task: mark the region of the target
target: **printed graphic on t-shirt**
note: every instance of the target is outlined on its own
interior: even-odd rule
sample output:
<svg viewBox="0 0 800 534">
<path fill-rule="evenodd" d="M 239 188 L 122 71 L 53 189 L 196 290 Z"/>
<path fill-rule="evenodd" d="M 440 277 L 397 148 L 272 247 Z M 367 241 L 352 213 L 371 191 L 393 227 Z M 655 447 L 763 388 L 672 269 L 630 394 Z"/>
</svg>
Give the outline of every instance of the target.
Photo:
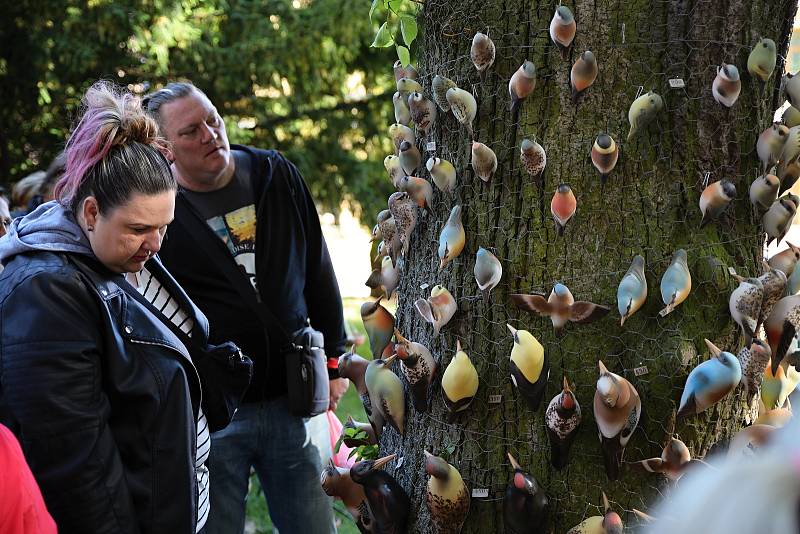
<svg viewBox="0 0 800 534">
<path fill-rule="evenodd" d="M 254 288 L 256 288 L 255 263 L 256 211 L 254 204 L 250 204 L 220 216 L 213 217 L 207 220 L 208 224 L 227 246 L 234 257 L 235 261 L 249 278 Z"/>
</svg>

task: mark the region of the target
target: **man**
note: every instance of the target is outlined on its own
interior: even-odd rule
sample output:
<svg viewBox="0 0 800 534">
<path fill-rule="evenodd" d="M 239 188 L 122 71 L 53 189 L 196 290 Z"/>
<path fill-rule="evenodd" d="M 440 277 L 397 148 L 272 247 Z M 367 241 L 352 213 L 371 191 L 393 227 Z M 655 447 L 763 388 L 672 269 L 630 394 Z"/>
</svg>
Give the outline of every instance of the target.
<svg viewBox="0 0 800 534">
<path fill-rule="evenodd" d="M 290 334 L 303 326 L 307 318 L 324 335 L 331 390 L 330 408 L 334 408 L 349 384 L 337 376 L 337 356 L 343 352 L 346 339 L 340 294 L 313 201 L 296 167 L 276 151 L 229 145 L 223 120 L 204 93 L 189 83 L 173 83 L 145 97 L 145 107 L 157 120 L 162 135 L 170 142 L 169 158 L 180 188 L 176 204 L 187 203 L 188 210 L 179 210 L 159 253 L 164 264 L 209 318 L 212 343 L 232 340 L 254 361 L 254 375 L 242 405 L 230 425 L 212 436 L 210 463 L 211 507 L 206 534 L 229 534 L 243 531 L 250 469 L 254 467 L 263 488 L 273 522 L 282 534 L 293 532 L 308 534 L 333 532 L 332 504 L 319 485 L 321 458 L 331 453 L 325 414 L 306 421 L 288 412 L 286 375 L 281 336 L 267 329 L 224 275 L 210 255 L 224 256 L 246 274 L 256 295 Z M 220 238 L 224 246 L 201 248 L 187 226 L 189 216 L 205 222 L 195 226 Z"/>
</svg>

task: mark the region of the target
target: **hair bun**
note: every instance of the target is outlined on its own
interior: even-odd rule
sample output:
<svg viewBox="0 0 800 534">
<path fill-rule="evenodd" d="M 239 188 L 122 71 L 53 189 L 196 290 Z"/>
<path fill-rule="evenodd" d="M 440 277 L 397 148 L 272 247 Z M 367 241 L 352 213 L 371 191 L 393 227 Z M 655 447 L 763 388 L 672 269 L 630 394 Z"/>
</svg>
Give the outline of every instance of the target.
<svg viewBox="0 0 800 534">
<path fill-rule="evenodd" d="M 122 110 L 122 115 L 119 126 L 115 134 L 113 142 L 114 145 L 124 145 L 132 142 L 136 142 L 148 145 L 161 145 L 160 141 L 157 123 L 149 116 L 145 112 L 142 106 L 141 99 L 128 94 L 123 97 Z"/>
</svg>

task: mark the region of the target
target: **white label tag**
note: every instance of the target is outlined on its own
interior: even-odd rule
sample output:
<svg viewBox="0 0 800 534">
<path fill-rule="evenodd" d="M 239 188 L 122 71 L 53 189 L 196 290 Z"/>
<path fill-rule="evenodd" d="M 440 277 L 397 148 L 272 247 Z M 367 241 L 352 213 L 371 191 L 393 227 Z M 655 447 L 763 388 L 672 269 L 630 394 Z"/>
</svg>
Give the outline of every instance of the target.
<svg viewBox="0 0 800 534">
<path fill-rule="evenodd" d="M 729 274 L 731 274 L 733 276 L 737 275 L 735 268 L 731 267 L 728 268 Z"/>
<path fill-rule="evenodd" d="M 404 459 L 404 457 L 399 457 L 401 458 L 397 459 L 396 465 L 396 469 L 398 469 L 402 466 Z"/>
<path fill-rule="evenodd" d="M 673 78 L 668 80 L 671 88 L 683 88 L 685 87 L 685 83 L 683 79 L 681 78 Z"/>
<path fill-rule="evenodd" d="M 502 399 L 502 395 L 496 394 L 498 395 L 489 395 L 488 399 L 488 403 L 491 404 L 496 404 L 500 403 Z"/>
<path fill-rule="evenodd" d="M 424 290 L 425 289 L 429 287 L 429 284 L 425 283 L 424 283 L 420 285 L 420 289 Z"/>
<path fill-rule="evenodd" d="M 649 371 L 647 366 L 639 366 L 641 367 L 634 368 L 633 371 L 635 376 L 641 376 L 647 374 Z"/>
<path fill-rule="evenodd" d="M 488 488 L 476 488 L 472 490 L 472 497 L 477 498 L 487 498 L 489 494 L 489 492 Z"/>
<path fill-rule="evenodd" d="M 434 152 L 436 149 L 436 143 L 433 141 L 429 142 L 427 142 L 426 146 L 426 150 L 429 152 Z"/>
</svg>

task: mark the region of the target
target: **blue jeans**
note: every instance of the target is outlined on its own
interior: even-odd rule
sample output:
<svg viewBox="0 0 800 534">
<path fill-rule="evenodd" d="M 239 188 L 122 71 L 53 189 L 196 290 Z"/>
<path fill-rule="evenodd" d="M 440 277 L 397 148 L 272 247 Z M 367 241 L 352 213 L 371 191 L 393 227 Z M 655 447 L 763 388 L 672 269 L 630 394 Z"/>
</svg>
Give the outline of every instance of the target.
<svg viewBox="0 0 800 534">
<path fill-rule="evenodd" d="M 309 419 L 293 416 L 288 411 L 285 396 L 274 400 L 242 405 L 228 427 L 211 435 L 212 444 L 209 460 L 211 508 L 204 534 L 234 534 L 244 532 L 245 509 L 251 465 L 257 474 L 266 498 L 273 524 L 283 534 L 327 534 L 336 532 L 333 518 L 332 501 L 321 488 L 320 477 L 322 466 L 331 453 L 326 414 Z"/>
</svg>

